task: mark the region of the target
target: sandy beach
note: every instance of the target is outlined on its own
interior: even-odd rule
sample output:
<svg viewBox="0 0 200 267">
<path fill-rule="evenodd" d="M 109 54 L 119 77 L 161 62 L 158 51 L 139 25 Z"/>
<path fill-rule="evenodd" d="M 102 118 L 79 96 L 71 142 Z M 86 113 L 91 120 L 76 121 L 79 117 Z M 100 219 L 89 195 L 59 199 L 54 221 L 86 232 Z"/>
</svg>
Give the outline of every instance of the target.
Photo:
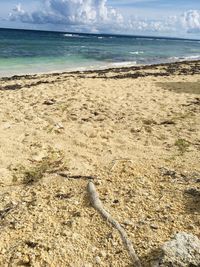
<svg viewBox="0 0 200 267">
<path fill-rule="evenodd" d="M 88 181 L 92 177 L 103 204 L 112 215 L 125 229 L 144 267 L 150 266 L 161 245 L 179 232 L 191 233 L 200 238 L 200 199 L 194 192 L 200 191 L 200 61 L 163 64 L 141 67 L 122 68 L 94 71 L 18 76 L 0 79 L 0 223 L 1 230 L 0 251 L 0 266 L 61 266 L 82 267 L 105 266 L 127 267 L 131 265 L 130 258 L 122 243 L 118 232 L 104 220 L 91 205 L 88 197 L 87 188 Z"/>
</svg>

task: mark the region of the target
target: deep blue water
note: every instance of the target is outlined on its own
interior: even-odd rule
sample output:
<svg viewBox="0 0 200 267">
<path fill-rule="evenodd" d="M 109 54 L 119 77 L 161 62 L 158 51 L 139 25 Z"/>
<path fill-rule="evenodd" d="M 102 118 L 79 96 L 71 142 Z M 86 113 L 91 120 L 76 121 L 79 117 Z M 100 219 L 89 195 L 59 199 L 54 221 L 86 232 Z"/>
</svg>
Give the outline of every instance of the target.
<svg viewBox="0 0 200 267">
<path fill-rule="evenodd" d="M 90 69 L 97 69 L 106 67 L 123 66 L 139 64 L 149 64 L 182 60 L 186 59 L 200 59 L 200 41 L 167 38 L 128 36 L 104 35 L 98 35 L 86 34 L 34 31 L 0 29 L 0 76 L 8 76 L 18 74 L 35 73 L 57 71 L 79 70 Z"/>
</svg>

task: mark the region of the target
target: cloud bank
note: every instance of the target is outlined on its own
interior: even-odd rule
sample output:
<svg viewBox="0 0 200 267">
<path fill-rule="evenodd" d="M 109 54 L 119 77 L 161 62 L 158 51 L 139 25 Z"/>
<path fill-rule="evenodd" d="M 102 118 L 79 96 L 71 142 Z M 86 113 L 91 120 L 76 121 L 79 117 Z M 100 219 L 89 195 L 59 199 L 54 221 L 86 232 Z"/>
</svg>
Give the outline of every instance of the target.
<svg viewBox="0 0 200 267">
<path fill-rule="evenodd" d="M 122 15 L 118 13 L 115 9 L 107 5 L 107 0 L 45 0 L 41 5 L 41 10 L 44 11 L 37 10 L 31 13 L 27 12 L 22 8 L 21 4 L 18 4 L 9 15 L 11 21 L 20 21 L 25 23 L 38 24 L 58 24 L 68 26 L 76 26 L 92 25 L 101 28 L 102 26 L 115 24 L 120 25 L 123 23 L 123 19 Z"/>
<path fill-rule="evenodd" d="M 131 20 L 129 20 L 129 27 L 134 30 L 138 30 L 142 32 L 161 32 L 159 33 L 166 32 L 176 33 L 178 32 L 191 34 L 189 33 L 200 33 L 200 10 L 187 10 L 189 11 L 185 11 L 182 15 L 177 16 L 173 16 L 165 18 L 162 20 L 149 20 L 134 18 Z"/>
<path fill-rule="evenodd" d="M 182 15 L 181 20 L 183 27 L 186 28 L 187 32 L 190 33 L 200 33 L 200 10 L 189 10 Z"/>
<path fill-rule="evenodd" d="M 166 34 L 164 33 L 179 34 L 195 34 L 200 33 L 200 10 L 191 10 L 185 11 L 182 15 L 163 18 L 163 20 L 147 19 L 135 17 L 130 18 L 126 18 L 121 15 L 120 12 L 108 5 L 107 0 L 45 0 L 41 2 L 40 9 L 30 12 L 25 11 L 19 3 L 8 16 L 11 21 L 19 21 L 25 23 L 42 25 L 48 24 L 64 26 L 68 29 L 73 30 L 83 30 L 94 32 L 110 32 L 133 33 L 139 33 L 144 34 L 153 33 Z"/>
</svg>

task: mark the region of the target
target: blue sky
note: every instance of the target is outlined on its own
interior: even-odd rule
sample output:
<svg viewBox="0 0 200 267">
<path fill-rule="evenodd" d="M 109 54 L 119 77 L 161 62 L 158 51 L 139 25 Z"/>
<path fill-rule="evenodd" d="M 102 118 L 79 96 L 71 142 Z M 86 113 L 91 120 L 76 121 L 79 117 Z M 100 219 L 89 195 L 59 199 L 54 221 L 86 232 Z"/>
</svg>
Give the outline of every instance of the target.
<svg viewBox="0 0 200 267">
<path fill-rule="evenodd" d="M 172 36 L 192 38 L 200 38 L 200 0 L 27 0 L 0 0 L 0 27 L 52 30 L 92 32 L 101 33 L 99 32 L 112 33 L 149 35 L 160 36 Z"/>
</svg>

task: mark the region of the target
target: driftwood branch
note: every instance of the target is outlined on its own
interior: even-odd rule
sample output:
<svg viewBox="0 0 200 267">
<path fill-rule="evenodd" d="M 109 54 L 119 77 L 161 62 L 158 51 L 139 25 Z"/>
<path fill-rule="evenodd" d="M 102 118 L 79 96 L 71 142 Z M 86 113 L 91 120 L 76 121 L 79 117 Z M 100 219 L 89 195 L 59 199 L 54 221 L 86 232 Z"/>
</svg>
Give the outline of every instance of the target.
<svg viewBox="0 0 200 267">
<path fill-rule="evenodd" d="M 113 227 L 115 227 L 118 231 L 120 235 L 124 245 L 128 252 L 131 258 L 132 262 L 135 267 L 140 267 L 142 266 L 138 257 L 136 253 L 130 240 L 129 240 L 127 235 L 125 231 L 119 223 L 114 219 L 112 217 L 104 208 L 101 201 L 100 202 L 99 196 L 97 192 L 94 184 L 90 181 L 88 184 L 88 192 L 90 196 L 90 200 L 92 205 L 101 215 L 104 218 L 110 223 L 111 223 Z"/>
<path fill-rule="evenodd" d="M 58 172 L 57 174 L 62 177 L 70 179 L 78 179 L 93 180 L 98 178 L 95 176 L 90 176 L 76 175 L 70 175 L 67 173 L 62 172 Z"/>
</svg>

